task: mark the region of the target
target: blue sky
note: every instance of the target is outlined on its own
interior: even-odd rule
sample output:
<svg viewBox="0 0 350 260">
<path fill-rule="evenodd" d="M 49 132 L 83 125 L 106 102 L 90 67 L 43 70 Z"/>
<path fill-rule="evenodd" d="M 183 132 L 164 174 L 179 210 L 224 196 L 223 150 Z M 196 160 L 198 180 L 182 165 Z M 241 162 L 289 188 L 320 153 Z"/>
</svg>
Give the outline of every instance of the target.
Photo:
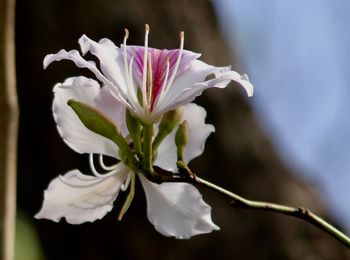
<svg viewBox="0 0 350 260">
<path fill-rule="evenodd" d="M 321 0 L 296 1 L 288 0 L 280 1 L 276 0 L 218 0 L 214 2 L 225 35 L 237 54 L 243 67 L 238 70 L 249 75 L 255 86 L 255 96 L 250 100 L 262 125 L 272 140 L 281 157 L 289 167 L 301 173 L 306 180 L 315 185 L 335 216 L 350 232 L 350 193 L 349 189 L 350 179 L 350 18 L 350 1 L 342 0 L 329 1 Z"/>
</svg>

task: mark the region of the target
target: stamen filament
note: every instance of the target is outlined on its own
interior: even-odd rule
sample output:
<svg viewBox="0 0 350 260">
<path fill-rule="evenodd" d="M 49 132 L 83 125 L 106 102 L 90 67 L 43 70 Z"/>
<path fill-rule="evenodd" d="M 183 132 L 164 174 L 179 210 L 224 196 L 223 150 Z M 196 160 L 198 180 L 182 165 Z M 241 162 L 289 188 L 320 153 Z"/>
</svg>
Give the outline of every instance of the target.
<svg viewBox="0 0 350 260">
<path fill-rule="evenodd" d="M 181 61 L 183 51 L 184 43 L 184 33 L 182 30 L 180 33 L 180 49 L 175 66 L 174 70 L 172 74 L 169 82 L 165 89 L 168 89 L 170 87 L 174 80 L 180 63 Z"/>
<path fill-rule="evenodd" d="M 99 161 L 101 168 L 107 171 L 114 170 L 117 166 L 119 164 L 117 164 L 110 166 L 106 166 L 104 163 L 103 159 L 103 155 L 101 153 L 99 156 Z"/>
<path fill-rule="evenodd" d="M 143 106 L 147 108 L 148 107 L 147 96 L 146 84 L 147 78 L 147 67 L 148 49 L 148 40 L 149 30 L 149 26 L 147 23 L 145 26 L 145 40 L 144 51 L 143 70 L 142 90 L 143 100 Z"/>
<path fill-rule="evenodd" d="M 126 191 L 129 186 L 131 177 L 132 177 L 132 174 L 129 174 L 127 178 L 123 184 L 121 185 L 121 189 L 122 191 Z"/>
<path fill-rule="evenodd" d="M 122 163 L 117 163 L 119 164 L 114 165 L 114 167 L 110 172 L 102 174 L 97 171 L 95 167 L 93 157 L 93 153 L 89 154 L 89 162 L 90 168 L 93 174 L 97 177 L 108 177 L 113 175 L 117 173 L 122 170 L 123 166 L 124 167 Z M 102 165 L 101 166 L 103 169 Z"/>
<path fill-rule="evenodd" d="M 123 29 L 125 30 L 125 34 L 123 42 L 124 62 L 124 67 L 126 75 L 126 82 L 128 93 L 128 100 L 131 101 L 131 105 L 134 109 L 135 110 L 138 105 L 137 98 L 133 84 L 133 79 L 131 75 L 132 71 L 132 66 L 129 66 L 128 68 L 127 53 L 127 40 L 129 36 L 129 32 L 127 29 Z"/>
<path fill-rule="evenodd" d="M 180 47 L 179 52 L 174 69 L 171 76 L 169 81 L 166 86 L 163 90 L 161 94 L 157 103 L 157 108 L 160 106 L 168 92 L 174 80 L 177 73 L 182 56 L 184 45 L 184 33 L 182 30 L 180 33 Z"/>
<path fill-rule="evenodd" d="M 135 56 L 134 54 L 131 58 L 129 66 L 130 78 L 130 87 L 132 88 L 133 92 L 136 102 L 135 102 L 136 104 L 134 108 L 134 111 L 138 114 L 142 113 L 142 104 L 141 104 L 138 102 L 137 91 L 135 88 L 133 77 L 133 69 L 132 69 Z"/>
<path fill-rule="evenodd" d="M 153 85 L 152 70 L 152 66 L 151 55 L 152 54 L 148 53 L 148 68 L 147 72 L 148 76 L 148 104 L 151 105 L 152 99 Z"/>
</svg>

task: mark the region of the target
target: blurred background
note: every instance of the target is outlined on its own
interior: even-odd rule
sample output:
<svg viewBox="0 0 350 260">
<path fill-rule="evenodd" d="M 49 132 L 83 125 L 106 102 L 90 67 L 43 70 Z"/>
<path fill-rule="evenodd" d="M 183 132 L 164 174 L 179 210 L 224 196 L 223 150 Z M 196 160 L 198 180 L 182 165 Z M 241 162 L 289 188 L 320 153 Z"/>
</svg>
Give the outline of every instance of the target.
<svg viewBox="0 0 350 260">
<path fill-rule="evenodd" d="M 349 174 L 347 135 L 350 124 L 347 119 L 349 93 L 346 89 L 350 34 L 347 30 L 350 4 L 345 1 L 286 1 L 271 0 L 262 2 L 255 0 L 236 1 L 176 0 L 130 0 L 75 0 L 41 0 L 31 1 L 17 0 L 16 38 L 18 95 L 21 109 L 18 164 L 18 198 L 19 218 L 17 227 L 18 235 L 16 251 L 17 259 L 197 259 L 211 259 L 217 257 L 224 259 L 347 259 L 349 252 L 338 242 L 306 223 L 289 217 L 269 213 L 231 208 L 227 200 L 208 190 L 200 189 L 206 202 L 212 206 L 213 221 L 221 227 L 221 231 L 194 237 L 189 240 L 177 240 L 160 235 L 147 220 L 145 197 L 141 187 L 137 184 L 136 197 L 122 223 L 116 219 L 125 194 L 120 194 L 114 209 L 101 220 L 80 225 L 68 225 L 63 221 L 56 223 L 45 220 L 36 220 L 32 217 L 41 207 L 43 193 L 51 179 L 74 168 L 89 174 L 87 155 L 76 154 L 65 145 L 58 134 L 51 112 L 52 86 L 70 76 L 83 75 L 93 77 L 88 71 L 78 69 L 70 62 L 60 62 L 52 65 L 45 71 L 41 68 L 44 55 L 63 49 L 78 49 L 77 40 L 83 33 L 94 39 L 109 38 L 119 45 L 123 38 L 123 27 L 130 30 L 129 44 L 143 44 L 144 23 L 151 26 L 150 46 L 160 48 L 178 48 L 178 32 L 184 30 L 186 34 L 185 45 L 187 49 L 201 53 L 203 61 L 219 66 L 232 65 L 235 70 L 249 75 L 256 88 L 255 96 L 248 100 L 241 89 L 233 85 L 223 90 L 210 90 L 195 101 L 208 110 L 208 122 L 216 125 L 216 132 L 208 140 L 204 154 L 190 164 L 203 177 L 248 198 L 308 207 L 343 229 L 350 230 L 350 209 L 347 205 Z"/>
<path fill-rule="evenodd" d="M 350 207 L 346 201 L 350 196 L 349 186 L 350 180 L 350 150 L 349 146 L 350 120 L 350 76 L 349 72 L 350 48 L 350 32 L 346 29 L 350 23 L 350 3 L 346 1 L 320 1 L 316 0 L 306 1 L 280 1 L 270 0 L 262 2 L 257 0 L 239 1 L 220 0 L 215 2 L 217 13 L 228 42 L 233 50 L 236 50 L 237 54 L 256 86 L 255 97 L 250 103 L 254 108 L 254 112 L 278 151 L 280 158 L 306 181 L 315 185 L 331 210 L 333 215 L 350 231 Z"/>
</svg>

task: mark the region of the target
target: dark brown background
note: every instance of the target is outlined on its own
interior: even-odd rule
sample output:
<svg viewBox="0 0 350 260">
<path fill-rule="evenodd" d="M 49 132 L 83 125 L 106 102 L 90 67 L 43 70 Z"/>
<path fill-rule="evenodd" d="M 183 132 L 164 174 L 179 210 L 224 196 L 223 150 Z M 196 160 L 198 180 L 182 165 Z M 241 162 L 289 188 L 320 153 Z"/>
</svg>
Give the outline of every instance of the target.
<svg viewBox="0 0 350 260">
<path fill-rule="evenodd" d="M 149 23 L 151 28 L 150 45 L 159 48 L 178 48 L 178 32 L 183 29 L 186 34 L 185 44 L 186 48 L 203 54 L 202 59 L 217 66 L 232 64 L 232 58 L 220 32 L 211 4 L 206 0 L 120 1 L 105 0 L 97 1 L 38 0 L 34 1 L 17 0 L 17 59 L 18 89 L 21 112 L 19 150 L 18 205 L 30 217 L 40 209 L 44 191 L 50 180 L 60 174 L 77 167 L 87 174 L 88 156 L 76 154 L 65 145 L 57 133 L 51 112 L 52 86 L 70 76 L 83 75 L 92 76 L 87 71 L 77 69 L 71 62 L 61 62 L 50 66 L 45 72 L 42 68 L 42 61 L 45 55 L 63 48 L 69 50 L 78 47 L 77 40 L 84 33 L 96 40 L 106 36 L 118 44 L 122 41 L 124 26 L 131 32 L 129 44 L 143 44 L 144 23 Z M 213 259 L 346 259 L 350 254 L 341 244 L 308 224 L 291 218 L 270 213 L 235 209 L 230 207 L 226 199 L 208 190 L 200 189 L 205 199 L 213 208 L 213 221 L 221 227 L 221 231 L 195 237 L 189 240 L 177 240 L 159 235 L 147 220 L 145 199 L 142 189 L 138 184 L 136 198 L 122 222 L 117 222 L 117 215 L 125 194 L 119 196 L 114 210 L 102 220 L 77 226 L 43 220 L 34 220 L 47 259 Z M 208 110 L 208 121 L 216 126 L 216 133 L 209 138 L 204 155 L 193 161 L 192 166 L 200 175 L 226 188 L 249 198 L 290 204 L 294 206 L 306 206 L 319 213 L 325 214 L 325 209 L 318 199 L 315 191 L 291 175 L 281 163 L 266 137 L 255 121 L 253 113 L 242 90 L 232 85 L 224 90 L 209 90 L 196 101 Z"/>
</svg>

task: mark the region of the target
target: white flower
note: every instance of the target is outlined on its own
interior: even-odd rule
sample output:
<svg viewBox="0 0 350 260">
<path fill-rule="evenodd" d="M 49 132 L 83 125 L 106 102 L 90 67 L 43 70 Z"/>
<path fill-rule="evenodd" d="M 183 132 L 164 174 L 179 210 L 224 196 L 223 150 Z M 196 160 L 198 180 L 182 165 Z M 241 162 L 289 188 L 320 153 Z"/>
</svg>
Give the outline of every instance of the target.
<svg viewBox="0 0 350 260">
<path fill-rule="evenodd" d="M 54 61 L 66 59 L 74 62 L 79 68 L 89 68 L 117 100 L 123 104 L 136 116 L 144 122 L 149 123 L 157 123 L 164 113 L 178 107 L 191 102 L 206 89 L 212 87 L 225 88 L 230 81 L 235 81 L 245 88 L 249 97 L 253 94 L 253 86 L 249 81 L 247 75 L 241 75 L 227 67 L 217 67 L 209 65 L 199 60 L 200 54 L 183 49 L 185 34 L 181 33 L 181 40 L 180 49 L 168 50 L 161 50 L 148 47 L 148 40 L 149 28 L 146 24 L 145 41 L 144 46 L 127 46 L 128 30 L 125 36 L 123 45 L 119 48 L 107 39 L 102 39 L 98 43 L 83 35 L 79 40 L 80 47 L 83 55 L 89 52 L 98 58 L 101 71 L 97 68 L 96 63 L 84 59 L 77 50 L 66 51 L 62 50 L 55 54 L 47 55 L 44 60 L 44 68 Z M 208 75 L 214 75 L 214 78 L 206 80 Z"/>
<path fill-rule="evenodd" d="M 145 191 L 147 200 L 147 214 L 150 221 L 161 234 L 178 238 L 188 238 L 194 235 L 211 232 L 220 228 L 211 221 L 211 207 L 204 202 L 200 193 L 195 187 L 187 183 L 167 183 L 157 184 L 150 181 L 141 174 L 134 172 L 121 162 L 107 167 L 103 161 L 103 155 L 118 157 L 118 148 L 116 144 L 104 137 L 93 132 L 86 128 L 75 113 L 67 104 L 68 99 L 76 99 L 92 106 L 108 117 L 119 126 L 123 135 L 128 136 L 127 129 L 125 125 L 125 103 L 119 102 L 115 95 L 111 95 L 106 86 L 102 87 L 94 80 L 83 77 L 68 78 L 63 84 L 57 84 L 54 88 L 55 97 L 53 104 L 53 111 L 59 132 L 66 143 L 76 152 L 90 154 L 90 165 L 94 176 L 84 175 L 78 170 L 73 170 L 52 180 L 45 192 L 43 205 L 40 211 L 36 214 L 35 218 L 46 218 L 57 222 L 64 217 L 69 223 L 78 224 L 85 222 L 91 222 L 101 218 L 111 210 L 120 190 L 126 190 L 131 180 L 138 174 Z M 187 120 L 189 125 L 190 137 L 183 159 L 187 162 L 203 153 L 205 140 L 214 129 L 212 125 L 205 124 L 206 111 L 198 105 L 191 103 L 184 106 L 183 120 Z M 154 164 L 166 170 L 176 171 L 177 155 L 173 132 L 159 145 L 158 154 Z M 99 165 L 108 173 L 102 174 L 97 171 L 94 164 L 93 154 L 99 154 Z M 106 71 L 104 67 L 105 74 L 110 75 Z"/>
</svg>

